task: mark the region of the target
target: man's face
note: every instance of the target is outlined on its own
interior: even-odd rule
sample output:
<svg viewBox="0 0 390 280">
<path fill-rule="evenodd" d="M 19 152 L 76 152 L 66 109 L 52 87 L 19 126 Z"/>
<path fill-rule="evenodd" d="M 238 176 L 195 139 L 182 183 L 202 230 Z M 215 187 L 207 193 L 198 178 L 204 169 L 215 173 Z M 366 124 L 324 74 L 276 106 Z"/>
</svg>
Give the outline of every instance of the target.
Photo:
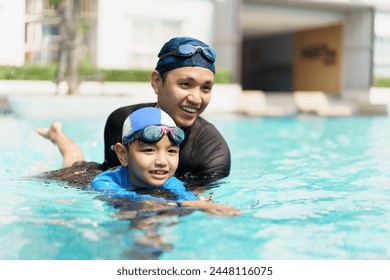
<svg viewBox="0 0 390 280">
<path fill-rule="evenodd" d="M 179 127 L 189 127 L 194 123 L 196 119 L 206 108 L 210 102 L 211 92 L 214 82 L 214 73 L 207 68 L 199 67 L 183 67 L 172 70 L 168 72 L 164 81 L 160 81 L 157 92 L 158 96 L 158 106 L 172 117 Z"/>
</svg>

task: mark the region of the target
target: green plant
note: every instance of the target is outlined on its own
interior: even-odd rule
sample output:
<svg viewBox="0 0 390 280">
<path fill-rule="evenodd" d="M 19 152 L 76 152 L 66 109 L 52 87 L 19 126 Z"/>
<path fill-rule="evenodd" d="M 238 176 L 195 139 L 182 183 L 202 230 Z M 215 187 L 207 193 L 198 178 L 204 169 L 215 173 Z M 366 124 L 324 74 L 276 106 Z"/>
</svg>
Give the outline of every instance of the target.
<svg viewBox="0 0 390 280">
<path fill-rule="evenodd" d="M 56 76 L 57 69 L 57 65 L 54 64 L 48 65 L 27 64 L 21 67 L 9 66 L 0 66 L 0 79 L 9 80 L 54 80 Z"/>
<path fill-rule="evenodd" d="M 87 80 L 97 74 L 102 75 L 103 81 L 116 82 L 149 82 L 151 70 L 149 69 L 130 69 L 126 70 L 112 69 L 99 69 L 87 62 L 83 62 L 80 68 L 80 75 L 82 79 Z M 19 67 L 13 66 L 0 66 L 0 80 L 47 80 L 54 81 L 56 77 L 58 65 L 54 64 L 45 65 L 31 64 L 27 64 Z M 222 69 L 216 71 L 215 82 L 218 83 L 227 83 L 231 82 L 231 72 L 227 70 Z"/>
<path fill-rule="evenodd" d="M 103 73 L 105 81 L 118 82 L 120 81 L 125 82 L 149 82 L 151 70 L 135 69 L 124 70 L 110 69 L 104 69 L 100 71 Z"/>
<path fill-rule="evenodd" d="M 375 77 L 374 82 L 374 86 L 379 87 L 390 87 L 390 77 Z"/>
<path fill-rule="evenodd" d="M 215 83 L 221 83 L 225 84 L 227 83 L 231 83 L 232 77 L 232 75 L 230 71 L 226 69 L 217 69 L 216 72 L 215 79 Z"/>
</svg>

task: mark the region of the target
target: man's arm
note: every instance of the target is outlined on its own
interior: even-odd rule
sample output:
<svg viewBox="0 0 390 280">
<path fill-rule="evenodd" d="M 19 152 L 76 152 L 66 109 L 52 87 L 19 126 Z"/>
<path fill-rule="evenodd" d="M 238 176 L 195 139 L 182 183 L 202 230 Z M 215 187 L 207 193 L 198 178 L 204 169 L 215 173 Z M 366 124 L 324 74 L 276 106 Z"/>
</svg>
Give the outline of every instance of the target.
<svg viewBox="0 0 390 280">
<path fill-rule="evenodd" d="M 225 140 L 218 130 L 213 125 L 202 118 L 199 118 L 191 128 L 185 129 L 186 135 L 186 139 L 184 144 L 180 151 L 180 156 L 179 167 L 177 172 L 177 176 L 188 184 L 187 190 L 193 187 L 198 187 L 207 185 L 220 179 L 226 177 L 230 174 L 231 161 L 229 148 Z"/>
</svg>

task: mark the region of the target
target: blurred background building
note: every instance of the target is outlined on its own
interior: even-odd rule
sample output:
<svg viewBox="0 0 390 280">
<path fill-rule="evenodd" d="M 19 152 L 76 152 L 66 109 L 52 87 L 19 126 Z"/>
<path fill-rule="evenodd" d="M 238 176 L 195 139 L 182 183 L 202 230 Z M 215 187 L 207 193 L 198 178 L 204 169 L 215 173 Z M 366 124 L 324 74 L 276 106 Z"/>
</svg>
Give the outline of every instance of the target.
<svg viewBox="0 0 390 280">
<path fill-rule="evenodd" d="M 157 54 L 163 43 L 173 36 L 192 36 L 208 42 L 218 53 L 217 68 L 231 70 L 233 82 L 241 85 L 243 89 L 258 89 L 270 92 L 291 92 L 297 90 L 320 90 L 328 93 L 341 94 L 346 90 L 371 88 L 375 76 L 390 77 L 390 2 L 385 0 L 179 0 L 0 0 L 0 65 L 14 65 L 19 66 L 29 63 L 47 64 L 59 62 L 64 39 L 60 34 L 73 21 L 77 21 L 76 28 L 81 37 L 74 36 L 71 42 L 85 49 L 84 59 L 98 68 L 119 69 L 137 68 L 153 69 L 157 60 Z M 78 17 L 70 16 L 64 24 L 66 17 L 63 7 L 64 1 L 74 6 L 68 11 L 77 12 Z"/>
</svg>

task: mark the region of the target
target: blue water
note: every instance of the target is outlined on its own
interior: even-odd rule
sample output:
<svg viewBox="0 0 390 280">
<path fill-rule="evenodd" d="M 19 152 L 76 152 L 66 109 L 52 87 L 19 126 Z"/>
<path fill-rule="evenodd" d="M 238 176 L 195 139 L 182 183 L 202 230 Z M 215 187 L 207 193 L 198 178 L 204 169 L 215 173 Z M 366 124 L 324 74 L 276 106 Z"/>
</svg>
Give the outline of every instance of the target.
<svg viewBox="0 0 390 280">
<path fill-rule="evenodd" d="M 233 116 L 214 116 L 209 118 L 227 139 L 232 155 L 232 170 L 230 175 L 219 188 L 213 189 L 213 197 L 216 202 L 235 206 L 243 210 L 242 216 L 228 218 L 208 215 L 199 211 L 183 216 L 171 216 L 160 219 L 158 228 L 154 231 L 168 248 L 157 255 L 161 259 L 390 259 L 390 117 L 323 118 L 314 116 L 258 119 Z M 50 123 L 14 119 L 10 116 L 0 116 L 0 198 L 0 259 L 104 259 L 153 258 L 153 248 L 139 248 L 135 241 L 150 231 L 146 229 L 133 229 L 129 221 L 116 218 L 117 210 L 94 193 L 56 183 L 27 179 L 26 176 L 37 174 L 41 171 L 61 167 L 61 158 L 56 148 L 49 142 L 36 135 L 33 128 Z M 103 155 L 102 139 L 104 120 L 77 122 L 64 122 L 64 129 L 82 148 L 88 160 L 101 162 Z"/>
</svg>

